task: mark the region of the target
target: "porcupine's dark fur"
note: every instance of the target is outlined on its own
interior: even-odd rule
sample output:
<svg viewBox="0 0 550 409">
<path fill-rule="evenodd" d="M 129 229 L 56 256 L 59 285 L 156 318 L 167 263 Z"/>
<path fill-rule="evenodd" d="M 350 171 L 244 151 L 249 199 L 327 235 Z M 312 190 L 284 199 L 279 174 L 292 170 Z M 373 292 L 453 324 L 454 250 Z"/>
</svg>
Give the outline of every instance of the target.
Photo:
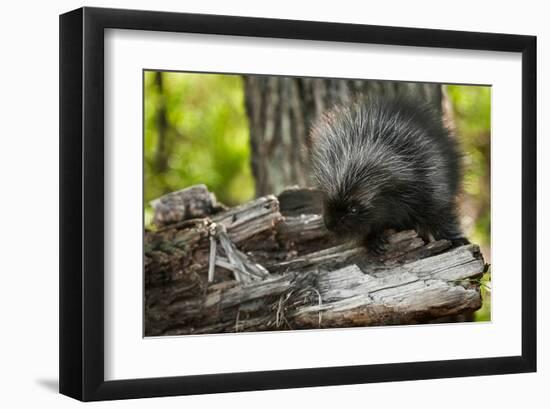
<svg viewBox="0 0 550 409">
<path fill-rule="evenodd" d="M 427 104 L 411 99 L 374 97 L 362 102 L 336 107 L 326 113 L 314 124 L 311 134 L 312 175 L 324 197 L 323 216 L 326 227 L 336 234 L 358 238 L 375 254 L 381 254 L 385 246 L 384 230 L 392 228 L 396 230 L 413 229 L 427 242 L 430 238 L 451 240 L 455 245 L 467 243 L 460 229 L 456 209 L 456 198 L 461 177 L 461 155 L 457 144 L 443 123 L 441 117 Z"/>
</svg>

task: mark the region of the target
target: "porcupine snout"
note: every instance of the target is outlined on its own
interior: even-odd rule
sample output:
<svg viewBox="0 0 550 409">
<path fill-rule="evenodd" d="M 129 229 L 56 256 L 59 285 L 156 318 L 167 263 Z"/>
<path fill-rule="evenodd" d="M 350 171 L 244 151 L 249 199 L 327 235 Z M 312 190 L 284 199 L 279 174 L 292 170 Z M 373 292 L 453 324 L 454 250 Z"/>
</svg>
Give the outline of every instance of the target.
<svg viewBox="0 0 550 409">
<path fill-rule="evenodd" d="M 350 219 L 349 215 L 346 209 L 339 205 L 331 202 L 325 202 L 323 208 L 323 221 L 326 228 L 333 233 L 337 235 L 346 237 L 352 235 L 357 226 L 353 219 Z"/>
</svg>

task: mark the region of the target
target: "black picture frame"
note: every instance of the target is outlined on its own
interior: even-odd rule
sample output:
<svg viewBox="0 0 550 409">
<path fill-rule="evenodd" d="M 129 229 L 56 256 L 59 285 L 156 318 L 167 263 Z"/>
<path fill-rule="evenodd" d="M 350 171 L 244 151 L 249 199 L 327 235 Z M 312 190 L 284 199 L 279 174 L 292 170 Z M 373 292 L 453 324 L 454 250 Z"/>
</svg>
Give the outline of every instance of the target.
<svg viewBox="0 0 550 409">
<path fill-rule="evenodd" d="M 81 8 L 60 16 L 60 349 L 60 393 L 85 401 L 288 388 L 515 373 L 536 371 L 536 39 L 532 36 L 302 21 L 211 15 L 91 8 Z M 104 29 L 121 29 L 195 33 L 410 46 L 516 52 L 522 54 L 522 279 L 521 283 L 522 355 L 484 358 L 284 370 L 106 381 L 104 377 L 104 60 Z"/>
</svg>

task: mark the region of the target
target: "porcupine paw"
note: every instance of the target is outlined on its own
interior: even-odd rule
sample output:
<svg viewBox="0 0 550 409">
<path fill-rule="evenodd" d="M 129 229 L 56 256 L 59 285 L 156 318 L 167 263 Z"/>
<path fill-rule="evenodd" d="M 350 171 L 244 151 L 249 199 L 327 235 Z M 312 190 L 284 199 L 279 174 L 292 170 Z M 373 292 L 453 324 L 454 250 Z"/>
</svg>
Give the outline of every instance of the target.
<svg viewBox="0 0 550 409">
<path fill-rule="evenodd" d="M 378 235 L 368 236 L 366 240 L 366 245 L 368 250 L 371 255 L 378 257 L 384 254 L 386 250 L 386 246 L 388 242 L 387 238 L 381 234 Z"/>
<path fill-rule="evenodd" d="M 461 246 L 470 244 L 470 242 L 467 238 L 463 237 L 459 237 L 461 238 L 451 239 L 451 241 L 452 247 L 456 248 Z"/>
</svg>

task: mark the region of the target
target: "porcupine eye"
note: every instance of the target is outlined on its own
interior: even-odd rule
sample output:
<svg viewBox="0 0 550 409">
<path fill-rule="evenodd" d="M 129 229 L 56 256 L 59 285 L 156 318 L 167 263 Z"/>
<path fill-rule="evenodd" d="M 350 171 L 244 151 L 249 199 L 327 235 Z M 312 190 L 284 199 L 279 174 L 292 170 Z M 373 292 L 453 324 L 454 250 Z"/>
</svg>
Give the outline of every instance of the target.
<svg viewBox="0 0 550 409">
<path fill-rule="evenodd" d="M 352 215 L 356 215 L 358 212 L 358 207 L 356 206 L 350 206 L 348 210 L 348 212 Z"/>
</svg>

